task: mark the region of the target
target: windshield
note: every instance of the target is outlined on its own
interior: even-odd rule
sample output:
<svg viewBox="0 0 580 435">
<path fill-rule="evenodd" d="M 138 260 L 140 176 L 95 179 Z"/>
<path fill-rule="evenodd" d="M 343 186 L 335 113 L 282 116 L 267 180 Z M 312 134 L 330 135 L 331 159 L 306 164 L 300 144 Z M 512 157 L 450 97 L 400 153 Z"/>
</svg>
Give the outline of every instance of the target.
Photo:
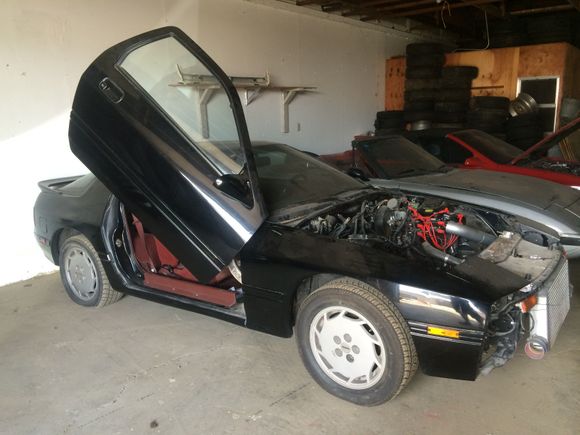
<svg viewBox="0 0 580 435">
<path fill-rule="evenodd" d="M 451 134 L 451 135 L 456 137 L 486 157 L 495 162 L 501 164 L 507 164 L 517 157 L 522 154 L 522 150 L 502 140 L 482 131 L 474 130 L 467 130 L 463 131 L 455 132 Z"/>
<path fill-rule="evenodd" d="M 381 177 L 388 178 L 396 178 L 437 171 L 442 169 L 445 165 L 442 161 L 433 156 L 419 146 L 401 136 L 392 136 L 370 141 L 356 142 L 355 146 L 364 156 L 368 163 Z"/>
<path fill-rule="evenodd" d="M 261 190 L 270 212 L 296 204 L 315 202 L 325 200 L 340 193 L 368 188 L 370 187 L 311 156 L 285 145 L 279 144 L 267 144 L 253 147 Z"/>
</svg>

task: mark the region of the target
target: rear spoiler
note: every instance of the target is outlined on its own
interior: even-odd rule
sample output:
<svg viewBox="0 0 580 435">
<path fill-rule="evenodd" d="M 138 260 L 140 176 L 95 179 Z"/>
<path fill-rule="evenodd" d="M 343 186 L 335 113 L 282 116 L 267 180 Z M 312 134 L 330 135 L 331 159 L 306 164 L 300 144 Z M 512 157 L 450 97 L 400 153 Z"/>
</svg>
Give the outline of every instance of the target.
<svg viewBox="0 0 580 435">
<path fill-rule="evenodd" d="M 47 180 L 39 181 L 38 185 L 42 192 L 58 192 L 59 189 L 79 179 L 83 175 L 76 175 L 78 176 L 73 176 L 58 178 Z"/>
</svg>

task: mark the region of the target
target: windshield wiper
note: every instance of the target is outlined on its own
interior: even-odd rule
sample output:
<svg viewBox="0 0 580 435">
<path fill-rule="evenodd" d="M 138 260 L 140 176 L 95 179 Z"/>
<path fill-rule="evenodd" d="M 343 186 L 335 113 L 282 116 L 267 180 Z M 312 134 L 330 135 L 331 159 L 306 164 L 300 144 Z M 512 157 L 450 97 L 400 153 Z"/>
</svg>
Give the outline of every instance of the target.
<svg viewBox="0 0 580 435">
<path fill-rule="evenodd" d="M 396 178 L 401 177 L 407 175 L 412 175 L 423 174 L 435 172 L 438 170 L 430 170 L 415 168 L 410 168 L 405 170 L 404 170 L 394 175 L 393 178 Z"/>
<path fill-rule="evenodd" d="M 364 186 L 359 188 L 346 190 L 347 191 L 340 192 L 330 197 L 331 198 L 342 199 L 340 200 L 350 199 L 354 197 L 358 196 L 362 194 L 365 194 L 374 189 L 373 187 L 369 185 L 370 186 Z"/>
</svg>

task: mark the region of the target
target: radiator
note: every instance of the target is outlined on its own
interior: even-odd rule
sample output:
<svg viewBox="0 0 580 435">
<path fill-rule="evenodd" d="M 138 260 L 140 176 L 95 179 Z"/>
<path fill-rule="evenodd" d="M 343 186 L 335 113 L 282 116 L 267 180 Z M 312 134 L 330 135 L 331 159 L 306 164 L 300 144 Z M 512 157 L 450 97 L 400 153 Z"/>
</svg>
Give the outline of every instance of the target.
<svg viewBox="0 0 580 435">
<path fill-rule="evenodd" d="M 571 287 L 569 280 L 568 263 L 567 259 L 563 258 L 552 275 L 546 281 L 537 294 L 538 299 L 537 303 L 530 312 L 532 318 L 532 322 L 530 334 L 530 339 L 543 339 L 549 350 L 554 344 L 559 331 L 570 309 Z"/>
</svg>

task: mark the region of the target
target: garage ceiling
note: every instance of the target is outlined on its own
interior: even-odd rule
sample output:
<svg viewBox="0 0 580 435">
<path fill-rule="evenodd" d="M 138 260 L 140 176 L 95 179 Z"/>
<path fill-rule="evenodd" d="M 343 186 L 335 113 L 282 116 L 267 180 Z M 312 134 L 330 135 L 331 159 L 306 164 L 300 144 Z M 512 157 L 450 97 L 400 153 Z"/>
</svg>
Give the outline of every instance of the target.
<svg viewBox="0 0 580 435">
<path fill-rule="evenodd" d="M 507 46 L 513 39 L 514 45 L 523 45 L 527 43 L 566 41 L 577 45 L 580 38 L 580 31 L 576 30 L 580 25 L 580 0 L 357 0 L 297 0 L 289 3 L 302 7 L 313 8 L 361 21 L 379 23 L 387 26 L 389 22 L 397 24 L 407 20 L 407 24 L 410 29 L 433 28 L 442 29 L 453 33 L 458 36 L 460 41 L 469 41 L 476 42 L 487 37 L 488 29 L 493 40 L 494 33 L 501 35 L 499 46 Z M 533 34 L 531 40 L 527 41 L 528 34 Z"/>
</svg>

